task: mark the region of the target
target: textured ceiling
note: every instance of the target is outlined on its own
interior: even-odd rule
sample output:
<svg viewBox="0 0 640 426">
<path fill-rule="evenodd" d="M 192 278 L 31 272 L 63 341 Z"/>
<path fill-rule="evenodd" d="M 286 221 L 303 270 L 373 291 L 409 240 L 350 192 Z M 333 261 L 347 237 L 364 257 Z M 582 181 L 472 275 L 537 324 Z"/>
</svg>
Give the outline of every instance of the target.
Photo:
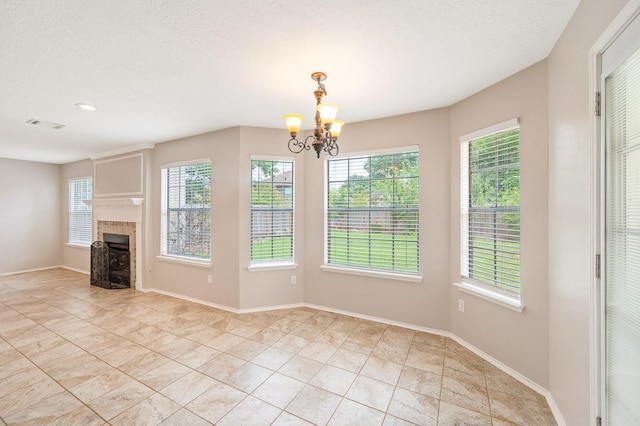
<svg viewBox="0 0 640 426">
<path fill-rule="evenodd" d="M 448 106 L 546 57 L 576 8 L 580 0 L 327 0 L 321 2 L 304 0 L 87 0 L 2 0 L 0 10 L 0 157 L 56 163 L 65 163 L 134 145 L 160 142 L 238 125 L 283 128 L 283 144 L 287 138 L 282 115 L 293 111 L 307 116 L 304 128 L 312 127 L 314 108 L 312 71 L 328 73 L 326 101 L 341 104 L 339 115 L 347 123 Z M 26 124 L 30 118 L 67 125 L 60 130 Z M 97 105 L 98 111 L 89 113 L 74 106 L 78 101 Z"/>
</svg>

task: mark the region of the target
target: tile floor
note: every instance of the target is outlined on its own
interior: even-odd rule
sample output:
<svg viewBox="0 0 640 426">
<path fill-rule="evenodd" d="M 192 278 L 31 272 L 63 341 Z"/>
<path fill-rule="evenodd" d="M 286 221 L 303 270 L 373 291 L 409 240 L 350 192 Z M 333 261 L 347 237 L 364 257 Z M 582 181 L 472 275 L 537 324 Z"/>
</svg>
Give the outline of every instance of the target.
<svg viewBox="0 0 640 426">
<path fill-rule="evenodd" d="M 43 271 L 0 277 L 0 425 L 20 424 L 55 425 L 156 425 L 304 425 L 308 424 L 353 425 L 510 425 L 515 424 L 538 425 L 556 424 L 544 398 L 448 338 L 307 308 L 288 309 L 248 314 L 236 314 L 161 295 L 127 290 L 107 290 L 89 285 L 88 276 L 63 269 Z"/>
</svg>

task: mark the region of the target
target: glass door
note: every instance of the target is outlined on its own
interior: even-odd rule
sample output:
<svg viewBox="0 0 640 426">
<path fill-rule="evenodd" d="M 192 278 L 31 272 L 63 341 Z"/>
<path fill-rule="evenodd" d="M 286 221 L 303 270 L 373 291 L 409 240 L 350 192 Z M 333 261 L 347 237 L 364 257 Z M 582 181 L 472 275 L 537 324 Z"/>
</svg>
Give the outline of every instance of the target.
<svg viewBox="0 0 640 426">
<path fill-rule="evenodd" d="M 603 77 L 604 135 L 604 216 L 603 321 L 603 417 L 604 423 L 608 425 L 640 425 L 640 46 L 638 34 L 629 36 L 629 28 L 637 27 L 640 19 L 636 19 L 603 55 L 602 60 Z"/>
</svg>

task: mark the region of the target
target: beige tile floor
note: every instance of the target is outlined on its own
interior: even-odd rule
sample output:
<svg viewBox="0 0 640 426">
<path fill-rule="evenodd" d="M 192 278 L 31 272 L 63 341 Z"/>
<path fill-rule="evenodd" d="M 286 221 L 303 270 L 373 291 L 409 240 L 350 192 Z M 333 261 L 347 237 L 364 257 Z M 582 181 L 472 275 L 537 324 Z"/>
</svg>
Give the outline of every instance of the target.
<svg viewBox="0 0 640 426">
<path fill-rule="evenodd" d="M 295 425 L 318 424 L 343 425 L 508 425 L 515 424 L 538 425 L 556 424 L 544 398 L 449 338 L 307 308 L 288 309 L 248 314 L 236 314 L 161 295 L 127 290 L 106 290 L 88 285 L 88 276 L 62 269 L 51 270 L 0 277 L 0 424 L 73 425 L 156 425 Z"/>
</svg>

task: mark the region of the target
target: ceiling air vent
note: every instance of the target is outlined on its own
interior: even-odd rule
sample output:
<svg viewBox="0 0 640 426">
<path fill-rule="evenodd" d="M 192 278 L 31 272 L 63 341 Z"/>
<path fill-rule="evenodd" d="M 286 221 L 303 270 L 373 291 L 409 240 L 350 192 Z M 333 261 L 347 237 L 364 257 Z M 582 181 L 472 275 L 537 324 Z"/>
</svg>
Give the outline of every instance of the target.
<svg viewBox="0 0 640 426">
<path fill-rule="evenodd" d="M 26 123 L 40 126 L 55 129 L 62 129 L 66 126 L 65 125 L 56 123 L 39 120 L 33 119 L 29 119 Z"/>
</svg>

